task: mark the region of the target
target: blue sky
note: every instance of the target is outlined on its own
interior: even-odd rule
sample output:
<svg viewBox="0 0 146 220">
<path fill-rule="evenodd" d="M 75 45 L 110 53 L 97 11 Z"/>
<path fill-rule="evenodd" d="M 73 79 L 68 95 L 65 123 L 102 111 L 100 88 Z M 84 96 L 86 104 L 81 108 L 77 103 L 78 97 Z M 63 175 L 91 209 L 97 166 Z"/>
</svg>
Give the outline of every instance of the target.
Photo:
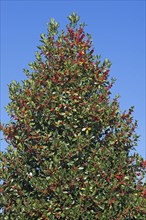
<svg viewBox="0 0 146 220">
<path fill-rule="evenodd" d="M 81 22 L 85 22 L 87 24 L 86 31 L 92 35 L 93 42 L 95 50 L 95 54 L 101 55 L 102 59 L 108 58 L 112 63 L 110 75 L 111 77 L 115 77 L 117 80 L 112 90 L 113 95 L 120 94 L 120 109 L 123 110 L 127 109 L 131 106 L 135 106 L 134 117 L 140 123 L 136 133 L 141 135 L 140 140 L 138 143 L 137 151 L 144 157 L 146 156 L 145 147 L 145 130 L 146 125 L 145 110 L 145 60 L 145 24 L 145 1 L 141 0 L 133 1 L 109 1 L 111 0 L 103 1 L 80 1 L 76 0 L 50 1 L 2 1 L 1 2 L 1 121 L 4 122 L 10 121 L 4 108 L 4 107 L 9 102 L 8 93 L 8 84 L 13 80 L 21 81 L 26 78 L 22 70 L 27 67 L 29 62 L 31 62 L 35 59 L 34 55 L 40 42 L 39 43 L 41 33 L 46 33 L 47 29 L 47 24 L 52 16 L 54 19 L 60 23 L 61 29 L 64 29 L 68 21 L 67 16 L 75 10 L 81 18 Z M 3 150 L 6 145 L 3 141 L 1 148 Z"/>
</svg>

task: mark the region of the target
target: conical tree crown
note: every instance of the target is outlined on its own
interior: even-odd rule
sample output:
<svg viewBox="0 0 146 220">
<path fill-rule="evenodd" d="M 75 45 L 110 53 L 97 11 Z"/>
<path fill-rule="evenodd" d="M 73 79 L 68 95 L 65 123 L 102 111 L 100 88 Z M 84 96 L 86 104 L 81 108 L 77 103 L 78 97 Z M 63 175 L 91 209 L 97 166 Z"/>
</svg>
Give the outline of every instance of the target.
<svg viewBox="0 0 146 220">
<path fill-rule="evenodd" d="M 1 154 L 2 168 L 2 216 L 6 219 L 88 219 L 97 219 L 101 220 L 112 219 L 144 219 L 144 210 L 143 206 L 144 198 L 143 184 L 142 179 L 144 174 L 145 162 L 139 155 L 135 153 L 130 157 L 129 153 L 136 145 L 138 137 L 134 132 L 138 122 L 133 122 L 132 112 L 133 107 L 127 112 L 122 113 L 119 109 L 118 96 L 111 100 L 110 95 L 110 89 L 115 81 L 108 79 L 111 62 L 107 59 L 102 63 L 99 56 L 93 56 L 94 51 L 90 35 L 85 33 L 83 24 L 78 25 L 79 17 L 74 13 L 68 17 L 70 22 L 67 26 L 67 31 L 58 32 L 59 24 L 52 19 L 48 25 L 48 34 L 41 34 L 41 45 L 36 55 L 36 60 L 29 65 L 32 70 L 23 69 L 28 78 L 21 83 L 14 81 L 9 85 L 9 92 L 11 101 L 6 108 L 8 113 L 11 117 L 10 123 L 1 126 L 6 140 L 9 145 L 7 151 Z"/>
</svg>

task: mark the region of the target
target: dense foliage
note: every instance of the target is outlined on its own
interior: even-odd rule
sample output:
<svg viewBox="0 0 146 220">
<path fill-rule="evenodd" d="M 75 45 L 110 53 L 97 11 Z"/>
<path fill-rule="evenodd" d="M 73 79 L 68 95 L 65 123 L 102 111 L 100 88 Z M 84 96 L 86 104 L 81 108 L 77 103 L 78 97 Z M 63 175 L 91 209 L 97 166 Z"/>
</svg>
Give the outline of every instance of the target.
<svg viewBox="0 0 146 220">
<path fill-rule="evenodd" d="M 79 17 L 74 13 L 68 17 L 70 22 L 67 26 L 67 31 L 58 32 L 59 24 L 52 19 L 48 25 L 48 34 L 41 34 L 41 45 L 36 55 L 36 60 L 29 65 L 32 70 L 24 69 L 27 79 L 20 83 L 13 81 L 9 86 L 9 92 L 11 101 L 6 108 L 10 118 L 10 123 L 0 125 L 6 141 L 8 145 L 7 151 L 1 153 L 1 171 L 2 176 L 1 187 L 1 211 L 1 219 L 21 220 L 26 219 L 31 220 L 35 219 L 44 220 L 50 219 L 87 220 L 93 219 L 106 220 L 128 220 L 133 219 L 144 220 L 145 213 L 144 209 L 146 193 L 143 178 L 145 173 L 146 161 L 136 153 L 130 154 L 137 144 L 138 136 L 135 132 L 137 125 L 132 116 L 133 107 L 122 113 L 119 109 L 118 96 L 111 100 L 110 93 L 110 89 L 115 81 L 109 78 L 110 61 L 107 59 L 102 63 L 99 56 L 94 56 L 94 51 L 90 35 L 85 33 L 83 24 L 78 25 Z"/>
</svg>

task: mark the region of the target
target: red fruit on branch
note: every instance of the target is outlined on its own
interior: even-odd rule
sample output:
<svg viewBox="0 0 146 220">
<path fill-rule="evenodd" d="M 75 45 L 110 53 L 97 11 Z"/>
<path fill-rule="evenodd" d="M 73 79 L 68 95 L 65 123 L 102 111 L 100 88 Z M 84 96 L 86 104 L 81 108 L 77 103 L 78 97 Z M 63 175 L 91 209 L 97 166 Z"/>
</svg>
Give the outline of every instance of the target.
<svg viewBox="0 0 146 220">
<path fill-rule="evenodd" d="M 43 62 L 41 63 L 43 68 L 45 68 L 45 64 Z"/>
<path fill-rule="evenodd" d="M 146 167 L 146 161 L 145 159 L 142 163 L 141 161 L 141 165 L 144 170 Z"/>
<path fill-rule="evenodd" d="M 116 178 L 120 181 L 124 178 L 124 174 L 118 174 L 120 175 L 116 175 Z"/>
</svg>

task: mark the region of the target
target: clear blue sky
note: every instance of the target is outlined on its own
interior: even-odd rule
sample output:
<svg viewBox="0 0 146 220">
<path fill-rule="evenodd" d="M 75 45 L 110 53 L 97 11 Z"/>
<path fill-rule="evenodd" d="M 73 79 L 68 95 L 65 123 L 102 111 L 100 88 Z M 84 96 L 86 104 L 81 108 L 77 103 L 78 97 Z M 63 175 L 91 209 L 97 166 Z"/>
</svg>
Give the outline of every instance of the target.
<svg viewBox="0 0 146 220">
<path fill-rule="evenodd" d="M 1 118 L 2 122 L 7 122 L 9 119 L 5 111 L 4 106 L 9 102 L 8 95 L 8 89 L 7 85 L 13 80 L 22 81 L 25 77 L 22 69 L 28 67 L 28 62 L 32 62 L 39 43 L 41 33 L 46 33 L 48 23 L 51 17 L 55 18 L 56 21 L 60 22 L 61 29 L 64 29 L 68 21 L 67 16 L 75 10 L 81 18 L 81 22 L 85 22 L 87 24 L 86 31 L 92 35 L 95 53 L 101 55 L 102 59 L 109 58 L 112 63 L 110 76 L 117 78 L 117 80 L 112 91 L 114 95 L 119 93 L 121 97 L 119 99 L 121 110 L 127 109 L 131 106 L 135 106 L 134 118 L 138 120 L 139 124 L 137 131 L 137 133 L 141 135 L 137 150 L 145 158 L 145 126 L 146 122 L 145 115 L 146 111 L 145 106 L 145 48 L 145 1 L 140 0 L 134 1 L 117 1 L 80 1 L 76 0 L 52 1 L 14 1 L 10 0 L 1 2 L 1 100 Z M 2 150 L 6 145 L 3 141 Z"/>
</svg>

